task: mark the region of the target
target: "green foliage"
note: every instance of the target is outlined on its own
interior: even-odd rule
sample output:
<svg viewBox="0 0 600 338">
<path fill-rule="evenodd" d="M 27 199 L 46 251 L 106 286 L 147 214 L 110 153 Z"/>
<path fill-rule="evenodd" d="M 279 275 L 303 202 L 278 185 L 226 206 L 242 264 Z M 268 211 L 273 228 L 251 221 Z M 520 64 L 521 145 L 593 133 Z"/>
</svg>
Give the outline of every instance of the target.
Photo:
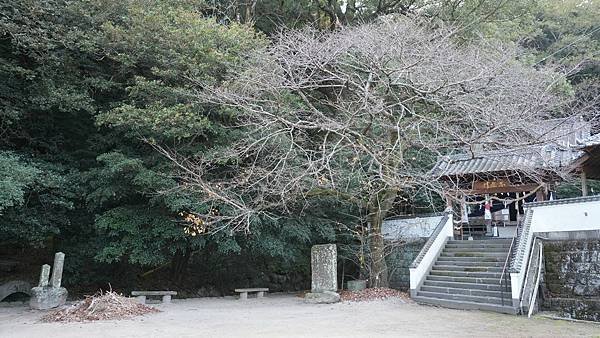
<svg viewBox="0 0 600 338">
<path fill-rule="evenodd" d="M 96 227 L 106 238 L 107 242 L 101 251 L 97 253 L 96 258 L 100 261 L 111 263 L 126 258 L 129 263 L 150 266 L 156 266 L 168 262 L 177 250 L 185 250 L 188 243 L 180 226 L 175 223 L 173 219 L 148 206 L 138 206 L 124 205 L 105 212 L 96 220 Z M 204 242 L 204 238 L 199 238 L 195 241 L 196 247 L 200 247 Z"/>
<path fill-rule="evenodd" d="M 129 2 L 121 9 L 126 13 L 102 24 L 98 43 L 105 47 L 105 54 L 114 61 L 120 73 L 135 74 L 124 83 L 127 98 L 111 109 L 96 116 L 98 124 L 140 133 L 145 136 L 178 139 L 178 140 L 200 135 L 205 142 L 219 137 L 220 128 L 217 113 L 208 109 L 194 96 L 197 83 L 213 83 L 223 78 L 231 66 L 239 62 L 249 50 L 264 44 L 257 34 L 247 26 L 235 24 L 224 26 L 209 18 L 203 18 L 200 13 L 186 2 L 181 2 L 180 6 L 160 1 Z"/>
<path fill-rule="evenodd" d="M 226 26 L 204 17 L 198 1 L 128 1 L 104 0 L 93 2 L 35 1 L 0 1 L 3 14 L 0 18 L 0 98 L 0 124 L 1 146 L 13 150 L 0 156 L 3 189 L 0 196 L 1 226 L 8 232 L 11 243 L 18 240 L 31 245 L 44 245 L 44 240 L 50 233 L 72 248 L 83 241 L 90 244 L 78 247 L 80 257 L 90 257 L 90 251 L 99 250 L 95 258 L 104 262 L 123 261 L 143 265 L 161 264 L 169 260 L 177 250 L 196 250 L 204 245 L 205 238 L 185 238 L 179 212 L 183 210 L 206 212 L 207 207 L 200 205 L 194 197 L 168 192 L 176 183 L 168 174 L 173 171 L 172 165 L 141 140 L 140 136 L 185 143 L 187 151 L 195 152 L 225 139 L 220 116 L 197 102 L 190 88 L 197 81 L 218 81 L 246 51 L 265 42 L 249 27 L 233 23 Z M 40 161 L 23 161 L 18 154 L 35 155 Z"/>
<path fill-rule="evenodd" d="M 533 50 L 540 60 L 555 61 L 573 66 L 584 60 L 598 60 L 597 52 L 600 48 L 600 27 L 598 23 L 598 15 L 600 8 L 599 2 L 570 0 L 562 1 L 554 1 L 544 0 L 534 12 L 536 17 L 533 24 L 534 30 L 525 40 L 525 45 Z"/>
<path fill-rule="evenodd" d="M 556 195 L 555 197 L 560 199 L 567 198 L 573 198 L 582 196 L 582 188 L 580 180 L 576 180 L 572 182 L 564 182 L 559 185 L 556 190 Z M 597 195 L 600 191 L 600 181 L 596 180 L 588 180 L 588 195 Z"/>
<path fill-rule="evenodd" d="M 61 174 L 60 168 L 55 165 L 48 163 L 25 160 L 14 154 L 6 152 L 0 152 L 0 230 L 3 234 L 3 244 L 11 244 L 15 245 L 25 243 L 34 246 L 42 246 L 45 239 L 50 235 L 58 233 L 61 226 L 69 225 L 68 211 L 73 208 L 72 200 L 76 187 L 70 186 L 69 175 Z"/>
<path fill-rule="evenodd" d="M 311 25 L 325 29 L 368 21 L 387 14 L 420 14 L 462 27 L 461 37 L 471 39 L 480 34 L 521 43 L 527 50 L 524 62 L 559 63 L 569 67 L 587 60 L 569 79 L 566 90 L 574 83 L 576 95 L 583 95 L 583 88 L 597 88 L 599 36 L 596 3 L 575 1 L 493 1 L 489 0 L 395 1 L 264 0 L 249 10 L 243 2 L 213 2 L 190 0 L 99 0 L 95 1 L 31 0 L 0 0 L 0 175 L 0 246 L 39 247 L 50 245 L 67 253 L 70 262 L 67 267 L 71 281 L 111 280 L 122 266 L 156 267 L 187 255 L 227 274 L 233 265 L 256 266 L 285 274 L 294 271 L 309 272 L 310 244 L 338 241 L 352 242 L 347 229 L 355 229 L 358 210 L 338 197 L 318 194 L 312 202 L 299 201 L 289 218 L 277 215 L 254 219 L 251 234 L 218 233 L 212 236 L 185 236 L 181 212 L 205 214 L 215 207 L 227 214 L 226 206 L 200 204 L 201 197 L 175 190 L 178 180 L 173 165 L 141 138 L 178 148 L 181 154 L 203 156 L 244 135 L 244 130 L 232 129 L 237 111 L 205 103 L 196 93 L 198 84 L 215 85 L 228 76 L 252 49 L 264 47 L 268 42 L 264 35 L 274 35 L 281 26 L 296 27 Z M 402 212 L 428 209 L 432 197 L 410 192 L 416 198 L 402 206 Z M 415 154 L 414 165 L 419 165 L 428 154 Z M 349 184 L 359 185 L 361 177 L 348 177 Z M 298 105 L 303 103 L 296 97 L 288 98 Z"/>
<path fill-rule="evenodd" d="M 8 153 L 0 153 L 0 212 L 9 207 L 13 207 L 16 205 L 22 205 L 25 201 L 26 190 L 32 185 L 33 185 L 40 173 L 38 169 L 21 162 L 15 155 Z"/>
</svg>

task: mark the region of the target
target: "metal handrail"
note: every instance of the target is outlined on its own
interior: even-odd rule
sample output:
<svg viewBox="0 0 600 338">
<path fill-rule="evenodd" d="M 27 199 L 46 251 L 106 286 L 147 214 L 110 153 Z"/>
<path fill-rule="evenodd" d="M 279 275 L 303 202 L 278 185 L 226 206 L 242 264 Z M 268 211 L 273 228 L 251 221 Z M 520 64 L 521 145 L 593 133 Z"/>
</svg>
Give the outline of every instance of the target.
<svg viewBox="0 0 600 338">
<path fill-rule="evenodd" d="M 516 240 L 517 235 L 516 235 L 514 236 L 513 236 L 507 257 L 506 257 L 502 272 L 502 274 L 499 280 L 499 282 L 501 282 L 506 273 L 506 272 L 508 265 L 509 260 L 511 256 L 511 253 L 513 249 L 514 244 Z M 518 228 L 517 226 L 516 232 L 518 233 Z"/>
<path fill-rule="evenodd" d="M 515 247 L 516 239 L 518 238 L 519 234 L 519 225 L 518 227 L 517 225 L 515 234 L 512 238 L 507 257 L 506 257 L 501 276 L 500 277 L 499 282 L 500 286 L 501 296 L 502 305 L 504 306 L 504 291 L 508 292 L 508 282 L 507 278 L 508 274 L 505 272 L 507 272 L 508 264 L 510 260 L 512 255 L 513 249 Z"/>
<path fill-rule="evenodd" d="M 535 258 L 534 254 L 536 251 L 536 245 L 539 245 L 538 255 L 537 260 L 538 258 L 537 276 L 535 280 L 534 286 L 531 292 L 529 300 L 529 307 L 528 316 L 530 317 L 535 303 L 535 299 L 537 295 L 541 273 L 543 257 L 543 245 L 542 241 L 547 238 L 535 236 L 532 241 L 531 251 L 528 256 L 529 256 L 528 263 L 529 261 L 524 279 L 524 285 L 522 291 L 520 295 L 520 299 L 521 299 L 519 308 L 523 309 L 523 302 L 525 298 L 525 294 L 527 289 L 527 284 L 529 280 L 530 273 L 533 273 L 532 269 L 532 265 Z"/>
<path fill-rule="evenodd" d="M 531 249 L 528 256 L 528 263 L 526 268 L 525 275 L 523 281 L 523 287 L 520 294 L 520 308 L 524 307 L 523 306 L 523 301 L 525 293 L 526 285 L 529 278 L 530 271 L 530 267 L 532 263 L 533 256 L 535 252 L 535 245 L 537 238 L 538 237 L 533 237 L 532 242 Z"/>
<path fill-rule="evenodd" d="M 543 261 L 543 245 L 540 241 L 539 244 L 540 245 L 539 252 L 539 256 L 538 269 L 535 286 L 534 287 L 530 301 L 530 304 L 528 314 L 528 318 L 530 318 L 533 311 L 533 307 L 534 307 L 537 296 L 541 274 L 542 265 Z"/>
</svg>

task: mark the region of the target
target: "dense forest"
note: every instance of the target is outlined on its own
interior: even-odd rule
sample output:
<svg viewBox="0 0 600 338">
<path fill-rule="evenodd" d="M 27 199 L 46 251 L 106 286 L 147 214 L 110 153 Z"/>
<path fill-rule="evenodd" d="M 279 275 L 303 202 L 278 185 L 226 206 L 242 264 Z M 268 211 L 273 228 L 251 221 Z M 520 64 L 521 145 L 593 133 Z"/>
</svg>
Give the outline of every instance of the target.
<svg viewBox="0 0 600 338">
<path fill-rule="evenodd" d="M 110 287 L 124 291 L 139 285 L 162 285 L 192 292 L 201 288 L 200 295 L 218 295 L 230 292 L 233 287 L 261 283 L 277 290 L 308 289 L 310 246 L 337 241 L 347 274 L 358 274 L 366 262 L 355 257 L 364 247 L 365 217 L 371 211 L 340 194 L 316 193 L 254 215 L 246 217 L 244 227 L 230 227 L 222 221 L 233 212 L 230 205 L 201 189 L 182 189 L 182 183 L 194 182 L 168 154 L 187 159 L 214 158 L 242 140 L 253 139 L 255 131 L 240 124 L 246 112 L 206 98 L 205 88 L 228 82 L 249 67 L 249 54 L 268 47 L 290 30 L 332 33 L 385 20 L 405 20 L 433 31 L 450 31 L 457 49 L 490 41 L 516 49 L 519 67 L 551 67 L 561 75 L 561 94 L 570 97 L 583 111 L 600 92 L 600 3 L 593 1 L 569 0 L 438 0 L 368 0 L 364 1 L 310 0 L 104 0 L 82 1 L 54 0 L 0 0 L 0 258 L 20 261 L 19 278 L 34 281 L 41 262 L 47 262 L 56 250 L 66 253 L 64 284 L 76 293 Z M 385 216 L 442 211 L 443 204 L 438 196 L 408 189 L 385 199 L 390 202 Z M 243 159 L 230 159 L 212 170 L 226 176 L 243 168 Z M 252 189 L 239 190 L 241 200 L 267 199 Z M 217 216 L 211 226 L 203 215 Z"/>
</svg>

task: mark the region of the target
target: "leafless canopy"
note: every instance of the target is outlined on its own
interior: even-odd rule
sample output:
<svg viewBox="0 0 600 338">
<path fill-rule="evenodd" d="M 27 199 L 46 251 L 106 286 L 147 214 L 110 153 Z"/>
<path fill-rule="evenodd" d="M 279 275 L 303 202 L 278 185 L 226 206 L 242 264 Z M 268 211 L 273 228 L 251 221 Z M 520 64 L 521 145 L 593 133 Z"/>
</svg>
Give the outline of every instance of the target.
<svg viewBox="0 0 600 338">
<path fill-rule="evenodd" d="M 235 77 L 220 86 L 198 90 L 198 99 L 236 112 L 237 125 L 246 135 L 230 147 L 217 153 L 196 158 L 181 159 L 166 151 L 182 168 L 186 188 L 203 192 L 206 200 L 228 206 L 230 211 L 216 216 L 211 222 L 235 230 L 248 230 L 253 216 L 275 210 L 282 212 L 292 204 L 296 206 L 312 196 L 328 194 L 356 203 L 374 217 L 383 218 L 400 191 L 440 192 L 439 182 L 428 174 L 438 156 L 471 149 L 476 145 L 489 149 L 515 149 L 529 146 L 539 141 L 538 122 L 565 113 L 565 98 L 560 94 L 565 82 L 562 76 L 549 70 L 530 68 L 517 61 L 515 48 L 484 41 L 470 45 L 456 45 L 450 29 L 437 28 L 432 31 L 419 21 L 389 17 L 374 23 L 328 32 L 305 30 L 282 32 L 271 45 L 251 55 Z M 235 168 L 222 175 L 222 163 L 234 164 Z"/>
</svg>

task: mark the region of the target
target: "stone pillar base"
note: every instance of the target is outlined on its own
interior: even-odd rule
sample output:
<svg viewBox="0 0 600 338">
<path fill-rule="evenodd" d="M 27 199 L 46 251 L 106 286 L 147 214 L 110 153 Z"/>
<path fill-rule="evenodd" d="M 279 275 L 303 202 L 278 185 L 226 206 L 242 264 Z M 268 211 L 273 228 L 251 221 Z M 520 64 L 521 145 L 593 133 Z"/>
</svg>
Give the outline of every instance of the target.
<svg viewBox="0 0 600 338">
<path fill-rule="evenodd" d="M 340 296 L 338 293 L 331 291 L 325 291 L 321 292 L 306 293 L 304 299 L 305 303 L 316 304 L 327 304 L 336 303 L 340 301 Z"/>
<path fill-rule="evenodd" d="M 31 289 L 30 306 L 32 309 L 43 310 L 49 309 L 61 306 L 65 304 L 67 299 L 68 293 L 66 289 L 62 287 L 58 288 L 52 287 L 35 287 Z"/>
</svg>

